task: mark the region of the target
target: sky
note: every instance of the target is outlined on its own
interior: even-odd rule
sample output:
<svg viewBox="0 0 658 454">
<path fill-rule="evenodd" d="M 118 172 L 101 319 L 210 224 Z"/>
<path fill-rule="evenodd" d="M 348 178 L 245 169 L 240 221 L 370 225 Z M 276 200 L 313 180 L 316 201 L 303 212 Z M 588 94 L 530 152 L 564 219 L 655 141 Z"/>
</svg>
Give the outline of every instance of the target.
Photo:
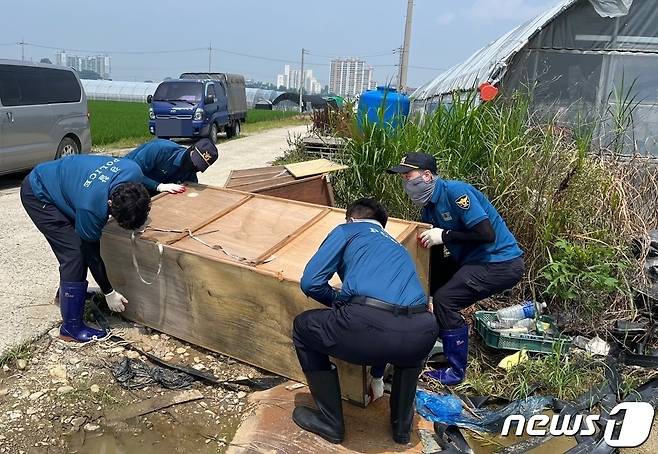
<svg viewBox="0 0 658 454">
<path fill-rule="evenodd" d="M 21 47 L 15 43 L 24 41 L 25 60 L 53 59 L 58 49 L 81 55 L 108 54 L 112 59 L 111 75 L 114 80 L 157 81 L 191 71 L 208 71 L 209 62 L 212 71 L 242 73 L 248 78 L 274 83 L 286 63 L 298 69 L 302 48 L 308 49 L 304 64 L 323 85 L 329 83 L 329 64 L 332 57 L 363 57 L 374 69 L 374 79 L 381 84 L 396 79 L 399 56 L 393 53 L 403 42 L 407 0 L 238 0 L 230 3 L 224 0 L 199 2 L 180 0 L 114 0 L 101 2 L 97 0 L 23 0 L 3 3 L 0 33 L 0 58 L 21 59 Z M 526 20 L 555 4 L 559 0 L 415 0 L 409 59 L 408 86 L 416 87 L 431 80 L 445 69 L 465 59 L 477 50 Z"/>
</svg>

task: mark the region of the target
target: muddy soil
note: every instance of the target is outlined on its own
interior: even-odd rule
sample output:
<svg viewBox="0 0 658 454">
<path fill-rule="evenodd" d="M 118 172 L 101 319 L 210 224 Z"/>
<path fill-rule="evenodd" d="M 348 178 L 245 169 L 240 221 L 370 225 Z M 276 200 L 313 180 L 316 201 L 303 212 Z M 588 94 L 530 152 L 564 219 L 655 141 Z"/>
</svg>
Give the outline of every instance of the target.
<svg viewBox="0 0 658 454">
<path fill-rule="evenodd" d="M 31 357 L 5 365 L 0 373 L 0 453 L 145 453 L 221 453 L 225 450 L 239 424 L 249 411 L 247 399 L 251 389 L 242 387 L 234 391 L 195 382 L 190 387 L 203 393 L 203 399 L 177 405 L 117 423 L 108 424 L 108 416 L 133 404 L 156 396 L 180 392 L 166 389 L 157 384 L 131 390 L 122 388 L 114 378 L 112 367 L 127 357 L 137 361 L 146 359 L 118 344 L 106 341 L 81 346 L 58 340 L 57 327 L 35 344 Z M 123 337 L 141 348 L 170 362 L 213 373 L 219 379 L 244 379 L 264 376 L 261 371 L 224 356 L 195 347 L 129 322 L 112 323 Z"/>
</svg>

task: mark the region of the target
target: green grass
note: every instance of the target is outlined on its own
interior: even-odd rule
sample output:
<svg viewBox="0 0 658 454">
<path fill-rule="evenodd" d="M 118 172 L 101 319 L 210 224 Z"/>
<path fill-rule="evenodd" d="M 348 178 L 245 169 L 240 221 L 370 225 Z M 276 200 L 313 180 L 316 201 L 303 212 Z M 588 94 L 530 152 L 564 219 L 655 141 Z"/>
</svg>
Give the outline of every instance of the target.
<svg viewBox="0 0 658 454">
<path fill-rule="evenodd" d="M 505 371 L 496 367 L 498 361 L 504 356 L 498 352 L 473 348 L 469 363 L 467 376 L 464 382 L 456 387 L 456 391 L 460 392 L 473 393 L 477 395 L 489 395 L 505 397 L 513 400 L 524 398 L 536 392 L 541 395 L 551 395 L 560 399 L 573 400 L 594 385 L 604 381 L 605 364 L 585 354 L 574 353 L 570 355 L 555 353 L 550 355 L 534 356 L 529 360 L 516 366 L 509 371 Z"/>
<path fill-rule="evenodd" d="M 298 116 L 300 112 L 282 111 L 258 110 L 252 109 L 254 110 L 249 110 L 247 117 L 246 124 L 259 123 L 259 122 L 274 121 L 288 119 Z"/>
<path fill-rule="evenodd" d="M 88 105 L 90 115 L 92 142 L 94 146 L 104 146 L 124 140 L 134 141 L 137 143 L 149 140 L 153 137 L 148 133 L 148 104 L 128 102 L 89 100 Z"/>
<path fill-rule="evenodd" d="M 12 348 L 1 356 L 0 357 L 0 367 L 6 365 L 15 364 L 17 360 L 22 359 L 29 360 L 34 352 L 35 347 L 33 343 L 29 342 L 24 344 L 16 346 Z"/>
<path fill-rule="evenodd" d="M 89 100 L 88 104 L 90 115 L 92 140 L 94 148 L 100 149 L 133 147 L 154 138 L 148 131 L 148 104 L 135 102 L 107 101 Z M 309 121 L 295 112 L 256 110 L 250 110 L 247 114 L 247 120 L 242 132 L 248 134 L 279 127 L 305 124 Z"/>
</svg>

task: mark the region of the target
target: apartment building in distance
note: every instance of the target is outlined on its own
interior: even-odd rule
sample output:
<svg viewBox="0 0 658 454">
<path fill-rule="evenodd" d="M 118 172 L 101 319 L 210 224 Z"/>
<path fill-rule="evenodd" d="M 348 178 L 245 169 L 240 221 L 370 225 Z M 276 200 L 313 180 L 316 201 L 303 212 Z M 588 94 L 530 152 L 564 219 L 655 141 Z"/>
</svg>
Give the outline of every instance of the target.
<svg viewBox="0 0 658 454">
<path fill-rule="evenodd" d="M 330 80 L 329 87 L 331 92 L 347 98 L 352 98 L 367 90 L 374 89 L 377 83 L 372 79 L 373 73 L 372 67 L 368 66 L 367 61 L 356 58 L 345 58 L 343 59 L 332 59 L 330 69 Z"/>
</svg>

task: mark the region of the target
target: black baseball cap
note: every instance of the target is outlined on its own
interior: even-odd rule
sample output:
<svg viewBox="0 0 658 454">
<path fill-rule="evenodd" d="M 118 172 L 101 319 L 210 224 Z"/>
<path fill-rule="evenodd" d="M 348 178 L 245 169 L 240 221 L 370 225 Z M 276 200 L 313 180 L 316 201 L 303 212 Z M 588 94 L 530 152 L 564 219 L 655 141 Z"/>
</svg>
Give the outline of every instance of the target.
<svg viewBox="0 0 658 454">
<path fill-rule="evenodd" d="M 437 166 L 435 157 L 427 153 L 417 152 L 410 152 L 404 156 L 399 165 L 393 167 L 387 170 L 388 173 L 406 173 L 413 170 L 428 170 L 434 174 L 437 174 Z"/>
<path fill-rule="evenodd" d="M 189 148 L 191 160 L 197 170 L 203 172 L 218 159 L 218 149 L 212 141 L 206 138 L 207 139 L 201 139 Z"/>
</svg>

